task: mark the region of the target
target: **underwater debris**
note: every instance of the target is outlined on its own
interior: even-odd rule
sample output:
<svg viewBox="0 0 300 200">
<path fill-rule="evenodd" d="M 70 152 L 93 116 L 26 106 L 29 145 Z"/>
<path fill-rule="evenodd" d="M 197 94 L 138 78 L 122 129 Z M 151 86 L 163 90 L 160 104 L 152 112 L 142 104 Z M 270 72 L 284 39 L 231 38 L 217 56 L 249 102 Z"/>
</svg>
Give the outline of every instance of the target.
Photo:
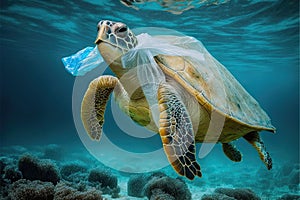
<svg viewBox="0 0 300 200">
<path fill-rule="evenodd" d="M 50 144 L 45 147 L 44 152 L 43 158 L 55 160 L 59 161 L 62 160 L 63 156 L 63 151 L 62 147 L 56 144 Z"/>
<path fill-rule="evenodd" d="M 4 173 L 5 171 L 4 177 L 5 179 L 10 180 L 11 183 L 15 182 L 21 179 L 22 179 L 22 173 L 17 169 L 15 168 L 17 167 L 11 166 L 7 166 L 6 168 L 5 166 Z"/>
<path fill-rule="evenodd" d="M 164 176 L 166 177 L 157 177 L 153 178 L 148 182 L 144 188 L 144 194 L 149 198 L 147 199 L 151 199 L 155 198 L 151 196 L 156 196 L 158 191 L 157 189 L 162 190 L 163 194 L 167 194 L 171 196 L 176 200 L 190 200 L 191 198 L 191 194 L 186 184 L 183 180 L 179 179 L 175 179 L 170 177 Z"/>
<path fill-rule="evenodd" d="M 46 182 L 51 182 L 55 185 L 60 179 L 58 171 L 55 165 L 52 163 L 40 160 L 32 156 L 27 154 L 28 155 L 24 155 L 19 159 L 18 164 L 18 169 L 22 172 L 23 178 L 29 180 L 33 181 L 34 180 L 38 180 Z"/>
<path fill-rule="evenodd" d="M 78 183 L 79 182 L 86 179 L 87 175 L 87 168 L 77 163 L 72 163 L 64 165 L 63 165 L 60 170 L 60 172 L 62 179 L 69 181 Z"/>
<path fill-rule="evenodd" d="M 120 192 L 120 188 L 118 186 L 118 180 L 116 176 L 111 173 L 112 172 L 108 170 L 98 169 L 92 169 L 89 174 L 88 179 L 88 181 L 96 186 L 99 184 L 100 184 L 100 188 L 104 195 L 105 194 L 109 194 L 113 196 L 114 197 L 118 197 L 118 193 Z"/>
<path fill-rule="evenodd" d="M 56 186 L 55 189 L 54 200 L 96 200 L 101 200 L 103 199 L 101 195 L 102 195 L 102 193 L 94 188 L 84 191 L 79 191 L 69 185 L 64 182 L 60 181 Z"/>
<path fill-rule="evenodd" d="M 13 183 L 9 189 L 9 193 L 8 195 L 11 200 L 42 200 L 40 199 L 47 200 L 53 200 L 54 196 L 54 186 L 52 183 L 48 182 L 43 182 L 38 180 L 32 181 L 22 179 Z"/>
</svg>

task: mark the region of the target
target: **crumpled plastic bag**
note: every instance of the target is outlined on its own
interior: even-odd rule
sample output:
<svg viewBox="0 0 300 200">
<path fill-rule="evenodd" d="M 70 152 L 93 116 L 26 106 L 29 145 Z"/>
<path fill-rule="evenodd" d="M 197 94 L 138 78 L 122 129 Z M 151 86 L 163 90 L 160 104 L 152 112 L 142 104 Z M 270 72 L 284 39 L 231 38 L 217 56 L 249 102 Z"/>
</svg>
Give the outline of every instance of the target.
<svg viewBox="0 0 300 200">
<path fill-rule="evenodd" d="M 70 73 L 75 76 L 82 76 L 93 69 L 100 65 L 103 61 L 103 59 L 98 50 L 97 47 L 87 47 L 70 56 L 62 58 L 62 61 L 64 65 L 66 70 Z"/>
<path fill-rule="evenodd" d="M 131 49 L 125 54 L 122 57 L 122 63 L 124 68 L 134 67 L 138 65 L 141 66 L 150 64 L 149 67 L 154 66 L 156 71 L 158 67 L 153 58 L 155 56 L 159 54 L 165 55 L 182 56 L 186 56 L 196 58 L 200 60 L 204 60 L 203 54 L 199 52 L 199 49 L 197 49 L 197 44 L 199 41 L 194 38 L 185 36 L 186 37 L 172 36 L 152 36 L 146 33 L 141 33 L 143 34 L 137 35 L 138 44 L 135 48 Z M 75 76 L 81 76 L 85 74 L 100 65 L 104 61 L 101 55 L 96 47 L 87 47 L 72 55 L 62 58 L 62 61 L 65 67 L 68 72 Z"/>
<path fill-rule="evenodd" d="M 176 56 L 180 56 L 193 58 L 199 61 L 204 61 L 204 57 L 197 45 L 199 41 L 191 37 L 185 36 L 170 36 L 172 35 L 164 36 L 152 36 L 146 33 L 143 33 L 137 36 L 138 44 L 135 48 L 131 49 L 125 54 L 121 57 L 123 67 L 129 68 L 133 67 L 137 67 L 137 73 L 138 79 L 151 110 L 151 112 L 156 124 L 158 125 L 158 118 L 159 114 L 158 101 L 157 93 L 159 85 L 166 82 L 165 75 L 158 65 L 154 59 L 154 56 L 161 55 Z"/>
</svg>

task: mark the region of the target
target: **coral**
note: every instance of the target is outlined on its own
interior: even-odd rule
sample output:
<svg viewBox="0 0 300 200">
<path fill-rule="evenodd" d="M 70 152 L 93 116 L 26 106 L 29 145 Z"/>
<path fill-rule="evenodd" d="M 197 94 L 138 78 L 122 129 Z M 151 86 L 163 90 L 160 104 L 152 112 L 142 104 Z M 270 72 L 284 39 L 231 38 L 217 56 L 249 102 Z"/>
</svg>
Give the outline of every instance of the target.
<svg viewBox="0 0 300 200">
<path fill-rule="evenodd" d="M 227 196 L 227 195 L 215 193 L 213 194 L 206 194 L 202 196 L 201 200 L 236 200 L 235 198 Z"/>
<path fill-rule="evenodd" d="M 152 194 L 150 200 L 174 200 L 176 199 L 172 196 L 164 192 L 160 189 L 154 189 L 153 191 L 152 189 Z"/>
<path fill-rule="evenodd" d="M 144 186 L 153 178 L 158 177 L 158 178 L 166 176 L 163 172 L 154 172 L 150 174 L 144 174 L 132 175 L 129 180 L 127 184 L 127 192 L 129 196 L 138 197 L 144 197 Z"/>
<path fill-rule="evenodd" d="M 300 195 L 290 194 L 286 194 L 281 197 L 277 199 L 279 200 L 300 200 Z"/>
<path fill-rule="evenodd" d="M 149 177 L 149 176 L 145 174 L 141 174 L 139 175 L 135 175 L 131 176 L 127 184 L 127 192 L 129 196 L 138 197 L 142 197 L 144 196 L 143 191 L 144 186 L 147 184 Z"/>
<path fill-rule="evenodd" d="M 121 191 L 120 187 L 117 187 L 112 189 L 108 188 L 99 188 L 102 190 L 103 194 L 110 194 L 112 198 L 117 198 L 119 197 L 120 189 Z"/>
<path fill-rule="evenodd" d="M 120 189 L 117 184 L 118 182 L 117 177 L 112 174 L 109 170 L 94 169 L 90 171 L 88 178 L 88 180 L 91 184 L 97 188 L 99 188 L 103 193 L 104 194 L 110 194 L 113 198 L 117 198 L 119 195 Z"/>
<path fill-rule="evenodd" d="M 54 185 L 51 183 L 47 182 L 35 181 L 31 181 L 22 179 L 17 181 L 12 184 L 9 190 L 9 195 L 8 195 L 11 200 L 39 200 L 43 199 L 44 200 L 52 200 L 54 197 Z"/>
<path fill-rule="evenodd" d="M 79 164 L 75 163 L 71 163 L 69 164 L 63 165 L 61 168 L 60 172 L 62 176 L 62 178 L 66 178 L 72 174 L 79 172 L 85 172 L 88 170 L 85 167 Z"/>
<path fill-rule="evenodd" d="M 146 185 L 144 189 L 144 193 L 150 200 L 151 198 L 151 197 L 154 193 L 155 189 L 160 189 L 162 192 L 174 197 L 175 200 L 190 200 L 191 198 L 191 194 L 186 184 L 181 180 L 168 177 L 164 177 L 158 178 L 160 177 L 154 177 L 156 178 L 152 178 Z"/>
<path fill-rule="evenodd" d="M 113 175 L 110 171 L 106 170 L 94 169 L 92 170 L 91 170 L 88 177 L 88 181 L 92 183 L 99 183 L 101 184 L 101 188 L 105 188 L 109 187 L 111 189 L 116 188 L 118 187 L 117 182 L 118 182 L 117 177 Z"/>
<path fill-rule="evenodd" d="M 6 198 L 3 198 L 8 196 L 8 188 L 9 184 L 8 180 L 2 178 L 2 174 L 0 177 L 0 198 L 1 200 Z"/>
<path fill-rule="evenodd" d="M 14 167 L 12 166 L 7 166 L 6 168 L 5 166 L 4 172 L 5 170 L 4 178 L 10 180 L 12 182 L 14 182 L 21 179 L 22 177 L 22 176 L 21 172 Z"/>
<path fill-rule="evenodd" d="M 3 173 L 4 175 L 4 169 L 6 166 L 6 164 L 1 158 L 0 163 L 0 177 Z"/>
<path fill-rule="evenodd" d="M 216 188 L 213 194 L 206 194 L 202 196 L 201 200 L 217 200 L 221 199 L 228 200 L 260 200 L 260 199 L 252 190 L 248 189 L 241 189 L 223 188 Z"/>
<path fill-rule="evenodd" d="M 62 160 L 63 156 L 63 151 L 61 146 L 54 144 L 49 144 L 51 145 L 47 145 L 44 150 L 44 154 L 43 157 L 48 159 L 57 160 L 59 161 Z"/>
<path fill-rule="evenodd" d="M 88 191 L 81 192 L 75 189 L 63 182 L 59 182 L 56 186 L 55 189 L 54 200 L 102 200 L 101 192 L 96 190 L 97 189 L 86 190 Z"/>
<path fill-rule="evenodd" d="M 87 168 L 77 163 L 69 163 L 71 164 L 67 164 L 61 167 L 60 173 L 62 178 L 65 180 L 78 183 L 79 182 L 85 179 L 86 179 L 87 175 Z"/>
<path fill-rule="evenodd" d="M 223 194 L 228 196 L 231 197 L 235 198 L 237 200 L 260 200 L 260 199 L 252 190 L 248 189 L 241 189 L 223 188 L 218 188 L 213 192 L 216 193 Z"/>
<path fill-rule="evenodd" d="M 59 174 L 55 166 L 51 163 L 43 161 L 38 160 L 35 158 L 29 155 L 24 155 L 19 159 L 18 166 L 19 169 L 22 173 L 24 179 L 33 180 L 39 180 L 47 182 L 51 182 L 55 185 L 60 179 Z"/>
</svg>

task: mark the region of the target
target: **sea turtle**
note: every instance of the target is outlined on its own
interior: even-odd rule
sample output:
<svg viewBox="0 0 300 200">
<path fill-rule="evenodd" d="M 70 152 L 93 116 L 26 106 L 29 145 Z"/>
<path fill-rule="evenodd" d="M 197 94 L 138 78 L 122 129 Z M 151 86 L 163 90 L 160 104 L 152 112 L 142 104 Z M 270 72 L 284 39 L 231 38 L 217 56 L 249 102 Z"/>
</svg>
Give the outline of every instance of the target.
<svg viewBox="0 0 300 200">
<path fill-rule="evenodd" d="M 195 156 L 195 142 L 217 142 L 222 143 L 223 151 L 228 158 L 236 162 L 241 161 L 242 156 L 239 151 L 231 142 L 242 137 L 253 146 L 268 169 L 272 169 L 272 160 L 259 134 L 263 130 L 275 132 L 275 128 L 271 124 L 270 119 L 256 101 L 239 83 L 230 73 L 227 69 L 210 55 L 205 48 L 200 46 L 204 58 L 203 62 L 195 63 L 190 56 L 177 56 L 158 54 L 153 57 L 157 67 L 165 75 L 165 82 L 159 84 L 156 91 L 150 91 L 157 100 L 159 121 L 156 125 L 152 110 L 142 87 L 137 79 L 135 62 L 131 63 L 131 67 L 125 66 L 121 59 L 125 54 L 137 46 L 139 41 L 133 32 L 123 23 L 103 20 L 98 23 L 98 34 L 95 42 L 100 53 L 116 76 L 104 75 L 93 80 L 89 86 L 82 101 L 81 116 L 86 131 L 92 140 L 100 140 L 102 128 L 104 121 L 104 113 L 110 94 L 114 91 L 115 98 L 120 108 L 138 124 L 158 133 L 161 137 L 164 149 L 170 163 L 177 173 L 193 180 L 195 176 L 202 176 L 200 168 Z M 191 38 L 192 37 L 168 36 L 156 36 L 162 38 L 166 41 Z"/>
</svg>

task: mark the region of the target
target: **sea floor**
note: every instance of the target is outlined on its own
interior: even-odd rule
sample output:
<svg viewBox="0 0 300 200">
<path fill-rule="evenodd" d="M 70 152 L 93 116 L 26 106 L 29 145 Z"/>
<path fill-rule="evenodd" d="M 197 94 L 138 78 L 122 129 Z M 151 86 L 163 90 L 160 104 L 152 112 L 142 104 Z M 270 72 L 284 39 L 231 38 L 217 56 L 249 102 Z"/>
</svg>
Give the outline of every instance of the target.
<svg viewBox="0 0 300 200">
<path fill-rule="evenodd" d="M 188 199 L 199 200 L 204 199 L 260 199 L 264 200 L 283 199 L 300 199 L 299 184 L 299 163 L 287 162 L 277 165 L 270 171 L 266 170 L 263 165 L 240 165 L 237 163 L 230 164 L 222 162 L 207 161 L 203 161 L 202 170 L 203 177 L 190 181 L 184 178 L 178 178 L 178 176 L 171 167 L 166 167 L 154 173 L 136 174 L 116 171 L 105 166 L 88 153 L 84 147 L 70 149 L 62 145 L 57 145 L 53 144 L 46 146 L 10 146 L 0 147 L 0 162 L 1 180 L 0 199 L 31 199 L 30 195 L 48 195 L 46 199 L 102 199 L 111 199 L 134 200 L 146 199 L 150 198 L 155 199 L 151 194 L 155 194 L 153 188 L 159 188 L 166 193 L 163 199 L 177 199 L 181 200 Z M 142 163 L 137 163 L 134 165 L 142 165 Z M 148 193 L 148 197 L 143 195 Z M 172 193 L 170 197 L 168 193 Z"/>
</svg>

